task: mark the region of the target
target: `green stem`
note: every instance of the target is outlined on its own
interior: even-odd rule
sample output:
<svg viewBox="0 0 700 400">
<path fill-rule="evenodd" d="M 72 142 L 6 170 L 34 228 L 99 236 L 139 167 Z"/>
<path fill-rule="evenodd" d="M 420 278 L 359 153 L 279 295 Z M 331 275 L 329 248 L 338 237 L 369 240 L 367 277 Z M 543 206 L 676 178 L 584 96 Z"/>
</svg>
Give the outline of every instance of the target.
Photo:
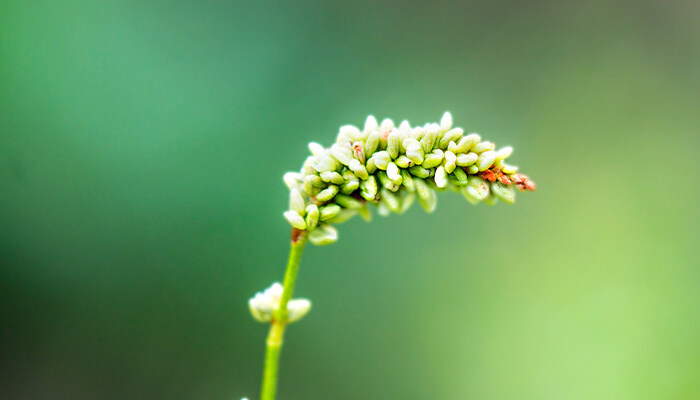
<svg viewBox="0 0 700 400">
<path fill-rule="evenodd" d="M 260 400 L 275 400 L 278 375 L 278 368 L 284 333 L 287 323 L 287 305 L 292 296 L 295 284 L 302 253 L 307 240 L 306 234 L 302 234 L 292 241 L 283 286 L 284 288 L 279 307 L 271 323 L 270 329 L 266 343 L 266 352 Z"/>
</svg>

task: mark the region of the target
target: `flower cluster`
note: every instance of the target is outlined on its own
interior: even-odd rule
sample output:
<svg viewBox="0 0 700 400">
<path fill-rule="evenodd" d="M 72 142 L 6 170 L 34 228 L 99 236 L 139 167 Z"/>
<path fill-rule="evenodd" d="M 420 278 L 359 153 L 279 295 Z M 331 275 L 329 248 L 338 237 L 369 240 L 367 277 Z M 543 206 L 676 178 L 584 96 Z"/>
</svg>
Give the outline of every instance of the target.
<svg viewBox="0 0 700 400">
<path fill-rule="evenodd" d="M 281 299 L 283 292 L 283 287 L 280 283 L 276 282 L 262 292 L 255 293 L 257 294 L 249 300 L 249 307 L 252 315 L 258 322 L 270 322 L 273 318 L 275 313 L 279 308 Z M 290 299 L 287 305 L 288 314 L 287 315 L 288 322 L 296 322 L 308 313 L 311 307 L 311 302 L 307 299 Z"/>
<path fill-rule="evenodd" d="M 474 204 L 482 201 L 492 204 L 499 199 L 506 203 L 514 203 L 514 188 L 521 190 L 534 190 L 536 185 L 524 175 L 517 173 L 517 167 L 506 164 L 504 160 L 511 155 L 513 148 L 507 147 L 496 150 L 494 143 L 482 140 L 478 134 L 472 133 L 465 136 L 462 128 L 453 128 L 452 115 L 447 111 L 439 123 L 429 123 L 423 126 L 413 127 L 406 120 L 396 127 L 391 119 L 385 119 L 379 124 L 373 116 L 368 116 L 363 130 L 351 125 L 341 126 L 335 143 L 329 149 L 313 142 L 308 145 L 312 155 L 306 159 L 300 172 L 287 172 L 283 178 L 290 191 L 289 210 L 283 214 L 296 230 L 309 231 L 309 238 L 314 244 L 321 245 L 336 242 L 338 234 L 331 224 L 342 223 L 357 214 L 368 220 L 372 217 L 367 204 L 376 204 L 381 215 L 387 215 L 391 212 L 404 213 L 416 200 L 428 212 L 433 212 L 437 203 L 436 190 L 451 190 L 462 193 L 467 200 Z"/>
</svg>

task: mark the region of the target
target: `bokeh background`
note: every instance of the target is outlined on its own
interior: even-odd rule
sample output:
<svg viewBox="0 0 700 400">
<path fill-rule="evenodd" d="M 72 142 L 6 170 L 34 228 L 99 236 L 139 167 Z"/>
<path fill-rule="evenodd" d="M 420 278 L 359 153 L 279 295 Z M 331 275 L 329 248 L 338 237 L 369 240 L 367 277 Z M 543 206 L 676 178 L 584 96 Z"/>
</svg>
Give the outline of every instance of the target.
<svg viewBox="0 0 700 400">
<path fill-rule="evenodd" d="M 519 195 L 517 205 L 471 206 L 451 192 L 440 196 L 437 213 L 427 216 L 418 206 L 403 217 L 350 222 L 340 227 L 341 241 L 329 247 L 310 247 L 305 252 L 296 294 L 315 301 L 311 315 L 289 329 L 282 364 L 279 399 L 635 399 L 696 399 L 700 397 L 700 286 L 698 186 L 700 131 L 700 6 L 693 1 L 487 2 L 426 1 L 288 2 L 248 1 L 10 1 L 0 4 L 0 395 L 4 399 L 257 399 L 266 327 L 249 318 L 246 302 L 253 293 L 282 278 L 288 247 L 289 227 L 281 215 L 288 203 L 282 173 L 299 168 L 312 139 L 329 145 L 341 124 L 362 124 L 368 114 L 420 123 L 437 120 L 449 109 L 458 125 L 516 150 L 511 160 L 538 183 L 538 192 Z"/>
</svg>

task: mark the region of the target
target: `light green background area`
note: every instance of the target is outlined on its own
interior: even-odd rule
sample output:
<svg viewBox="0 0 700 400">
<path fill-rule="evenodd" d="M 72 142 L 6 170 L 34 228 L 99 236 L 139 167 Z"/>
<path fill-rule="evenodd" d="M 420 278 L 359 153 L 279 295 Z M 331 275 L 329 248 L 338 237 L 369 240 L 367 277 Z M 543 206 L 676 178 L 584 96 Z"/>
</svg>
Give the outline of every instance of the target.
<svg viewBox="0 0 700 400">
<path fill-rule="evenodd" d="M 516 151 L 510 160 L 538 184 L 538 192 L 519 195 L 516 205 L 472 206 L 452 192 L 441 195 L 436 213 L 427 216 L 418 206 L 405 215 L 340 225 L 340 242 L 331 246 L 306 248 L 295 294 L 314 300 L 312 313 L 289 329 L 281 364 L 280 399 L 538 399 L 697 399 L 700 395 L 700 288 L 698 183 L 700 131 L 700 7 L 692 1 L 492 2 L 487 4 L 447 2 L 187 2 L 11 1 L 0 4 L 0 394 L 7 399 L 257 399 L 266 328 L 249 317 L 246 302 L 253 293 L 282 278 L 288 247 L 289 226 L 281 215 L 288 203 L 282 173 L 300 168 L 311 139 L 329 145 L 341 124 L 362 124 L 368 114 L 423 124 L 450 109 L 456 124 Z"/>
</svg>

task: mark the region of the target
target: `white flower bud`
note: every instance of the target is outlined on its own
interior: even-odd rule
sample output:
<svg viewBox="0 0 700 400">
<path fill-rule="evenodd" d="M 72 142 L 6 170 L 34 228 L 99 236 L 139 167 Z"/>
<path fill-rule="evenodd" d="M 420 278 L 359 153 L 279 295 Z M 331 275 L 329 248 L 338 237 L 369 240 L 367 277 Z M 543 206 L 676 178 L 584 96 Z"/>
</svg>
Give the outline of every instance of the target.
<svg viewBox="0 0 700 400">
<path fill-rule="evenodd" d="M 463 128 L 456 128 L 446 132 L 440 140 L 439 145 L 440 148 L 447 148 L 450 142 L 456 142 L 462 137 L 463 133 Z"/>
<path fill-rule="evenodd" d="M 406 137 L 407 136 L 411 133 L 411 128 L 410 124 L 407 120 L 403 120 L 399 126 L 399 130 L 400 130 L 402 136 Z"/>
<path fill-rule="evenodd" d="M 467 166 L 469 174 L 475 174 L 479 172 L 479 169 L 477 165 L 475 164 L 473 164 L 468 167 Z"/>
<path fill-rule="evenodd" d="M 305 215 L 305 201 L 299 190 L 295 189 L 290 189 L 289 209 L 297 212 L 301 215 Z"/>
<path fill-rule="evenodd" d="M 503 164 L 502 171 L 506 174 L 512 174 L 518 171 L 518 167 L 505 164 Z"/>
<path fill-rule="evenodd" d="M 424 158 L 424 152 L 422 146 L 417 142 L 412 142 L 407 145 L 406 150 L 406 157 L 410 159 L 410 161 L 417 165 L 423 164 Z"/>
<path fill-rule="evenodd" d="M 449 131 L 453 124 L 453 119 L 451 113 L 449 112 L 445 112 L 442 117 L 440 122 L 440 126 L 441 128 L 444 132 Z"/>
<path fill-rule="evenodd" d="M 344 194 L 340 194 L 335 197 L 335 202 L 342 207 L 350 209 L 358 209 L 362 207 L 363 203 L 353 197 Z"/>
<path fill-rule="evenodd" d="M 297 322 L 308 313 L 311 307 L 311 302 L 307 299 L 293 299 L 288 302 L 287 306 L 288 312 L 288 319 L 289 323 Z"/>
<path fill-rule="evenodd" d="M 481 200 L 485 199 L 489 194 L 489 184 L 484 180 L 478 177 L 471 177 L 467 186 L 465 190 L 476 199 Z"/>
<path fill-rule="evenodd" d="M 312 154 L 317 156 L 323 154 L 325 151 L 324 147 L 318 143 L 314 142 L 311 142 L 307 145 L 309 149 Z"/>
<path fill-rule="evenodd" d="M 405 195 L 400 199 L 401 204 L 401 208 L 399 213 L 403 213 L 407 211 L 412 205 L 416 197 L 414 193 L 410 193 Z"/>
<path fill-rule="evenodd" d="M 387 170 L 386 170 L 388 178 L 394 183 L 398 185 L 400 185 L 402 180 L 401 175 L 400 175 L 398 166 L 393 162 L 390 162 L 387 167 Z"/>
<path fill-rule="evenodd" d="M 349 138 L 353 141 L 359 140 L 361 138 L 361 134 L 360 130 L 356 127 L 352 125 L 345 125 L 340 128 L 340 134 L 344 135 Z"/>
<path fill-rule="evenodd" d="M 364 127 L 364 131 L 365 133 L 369 133 L 377 129 L 378 125 L 377 121 L 375 117 L 371 115 L 369 115 L 366 120 Z"/>
<path fill-rule="evenodd" d="M 302 230 L 306 229 L 306 224 L 304 219 L 298 212 L 291 210 L 284 212 L 285 217 L 292 226 L 293 227 Z"/>
<path fill-rule="evenodd" d="M 302 175 L 298 173 L 294 172 L 288 172 L 283 175 L 283 180 L 285 184 L 289 189 L 298 188 L 301 186 L 302 182 Z"/>
<path fill-rule="evenodd" d="M 409 192 L 411 192 L 415 191 L 415 185 L 414 180 L 411 175 L 407 170 L 402 170 L 400 171 L 402 184 Z"/>
<path fill-rule="evenodd" d="M 385 132 L 390 130 L 394 128 L 394 123 L 392 119 L 388 118 L 385 118 L 381 123 L 380 130 L 383 132 Z"/>
<path fill-rule="evenodd" d="M 429 192 L 427 197 L 418 197 L 419 204 L 423 207 L 426 212 L 431 213 L 436 209 L 437 203 L 437 197 L 434 191 L 428 188 Z"/>
<path fill-rule="evenodd" d="M 439 166 L 436 171 L 434 179 L 437 187 L 440 188 L 444 188 L 446 187 L 448 182 L 445 169 L 443 166 Z"/>
<path fill-rule="evenodd" d="M 306 210 L 306 216 L 305 220 L 308 231 L 316 227 L 318 223 L 320 214 L 318 207 L 314 204 L 310 204 L 312 205 L 307 206 L 305 212 Z"/>
</svg>

